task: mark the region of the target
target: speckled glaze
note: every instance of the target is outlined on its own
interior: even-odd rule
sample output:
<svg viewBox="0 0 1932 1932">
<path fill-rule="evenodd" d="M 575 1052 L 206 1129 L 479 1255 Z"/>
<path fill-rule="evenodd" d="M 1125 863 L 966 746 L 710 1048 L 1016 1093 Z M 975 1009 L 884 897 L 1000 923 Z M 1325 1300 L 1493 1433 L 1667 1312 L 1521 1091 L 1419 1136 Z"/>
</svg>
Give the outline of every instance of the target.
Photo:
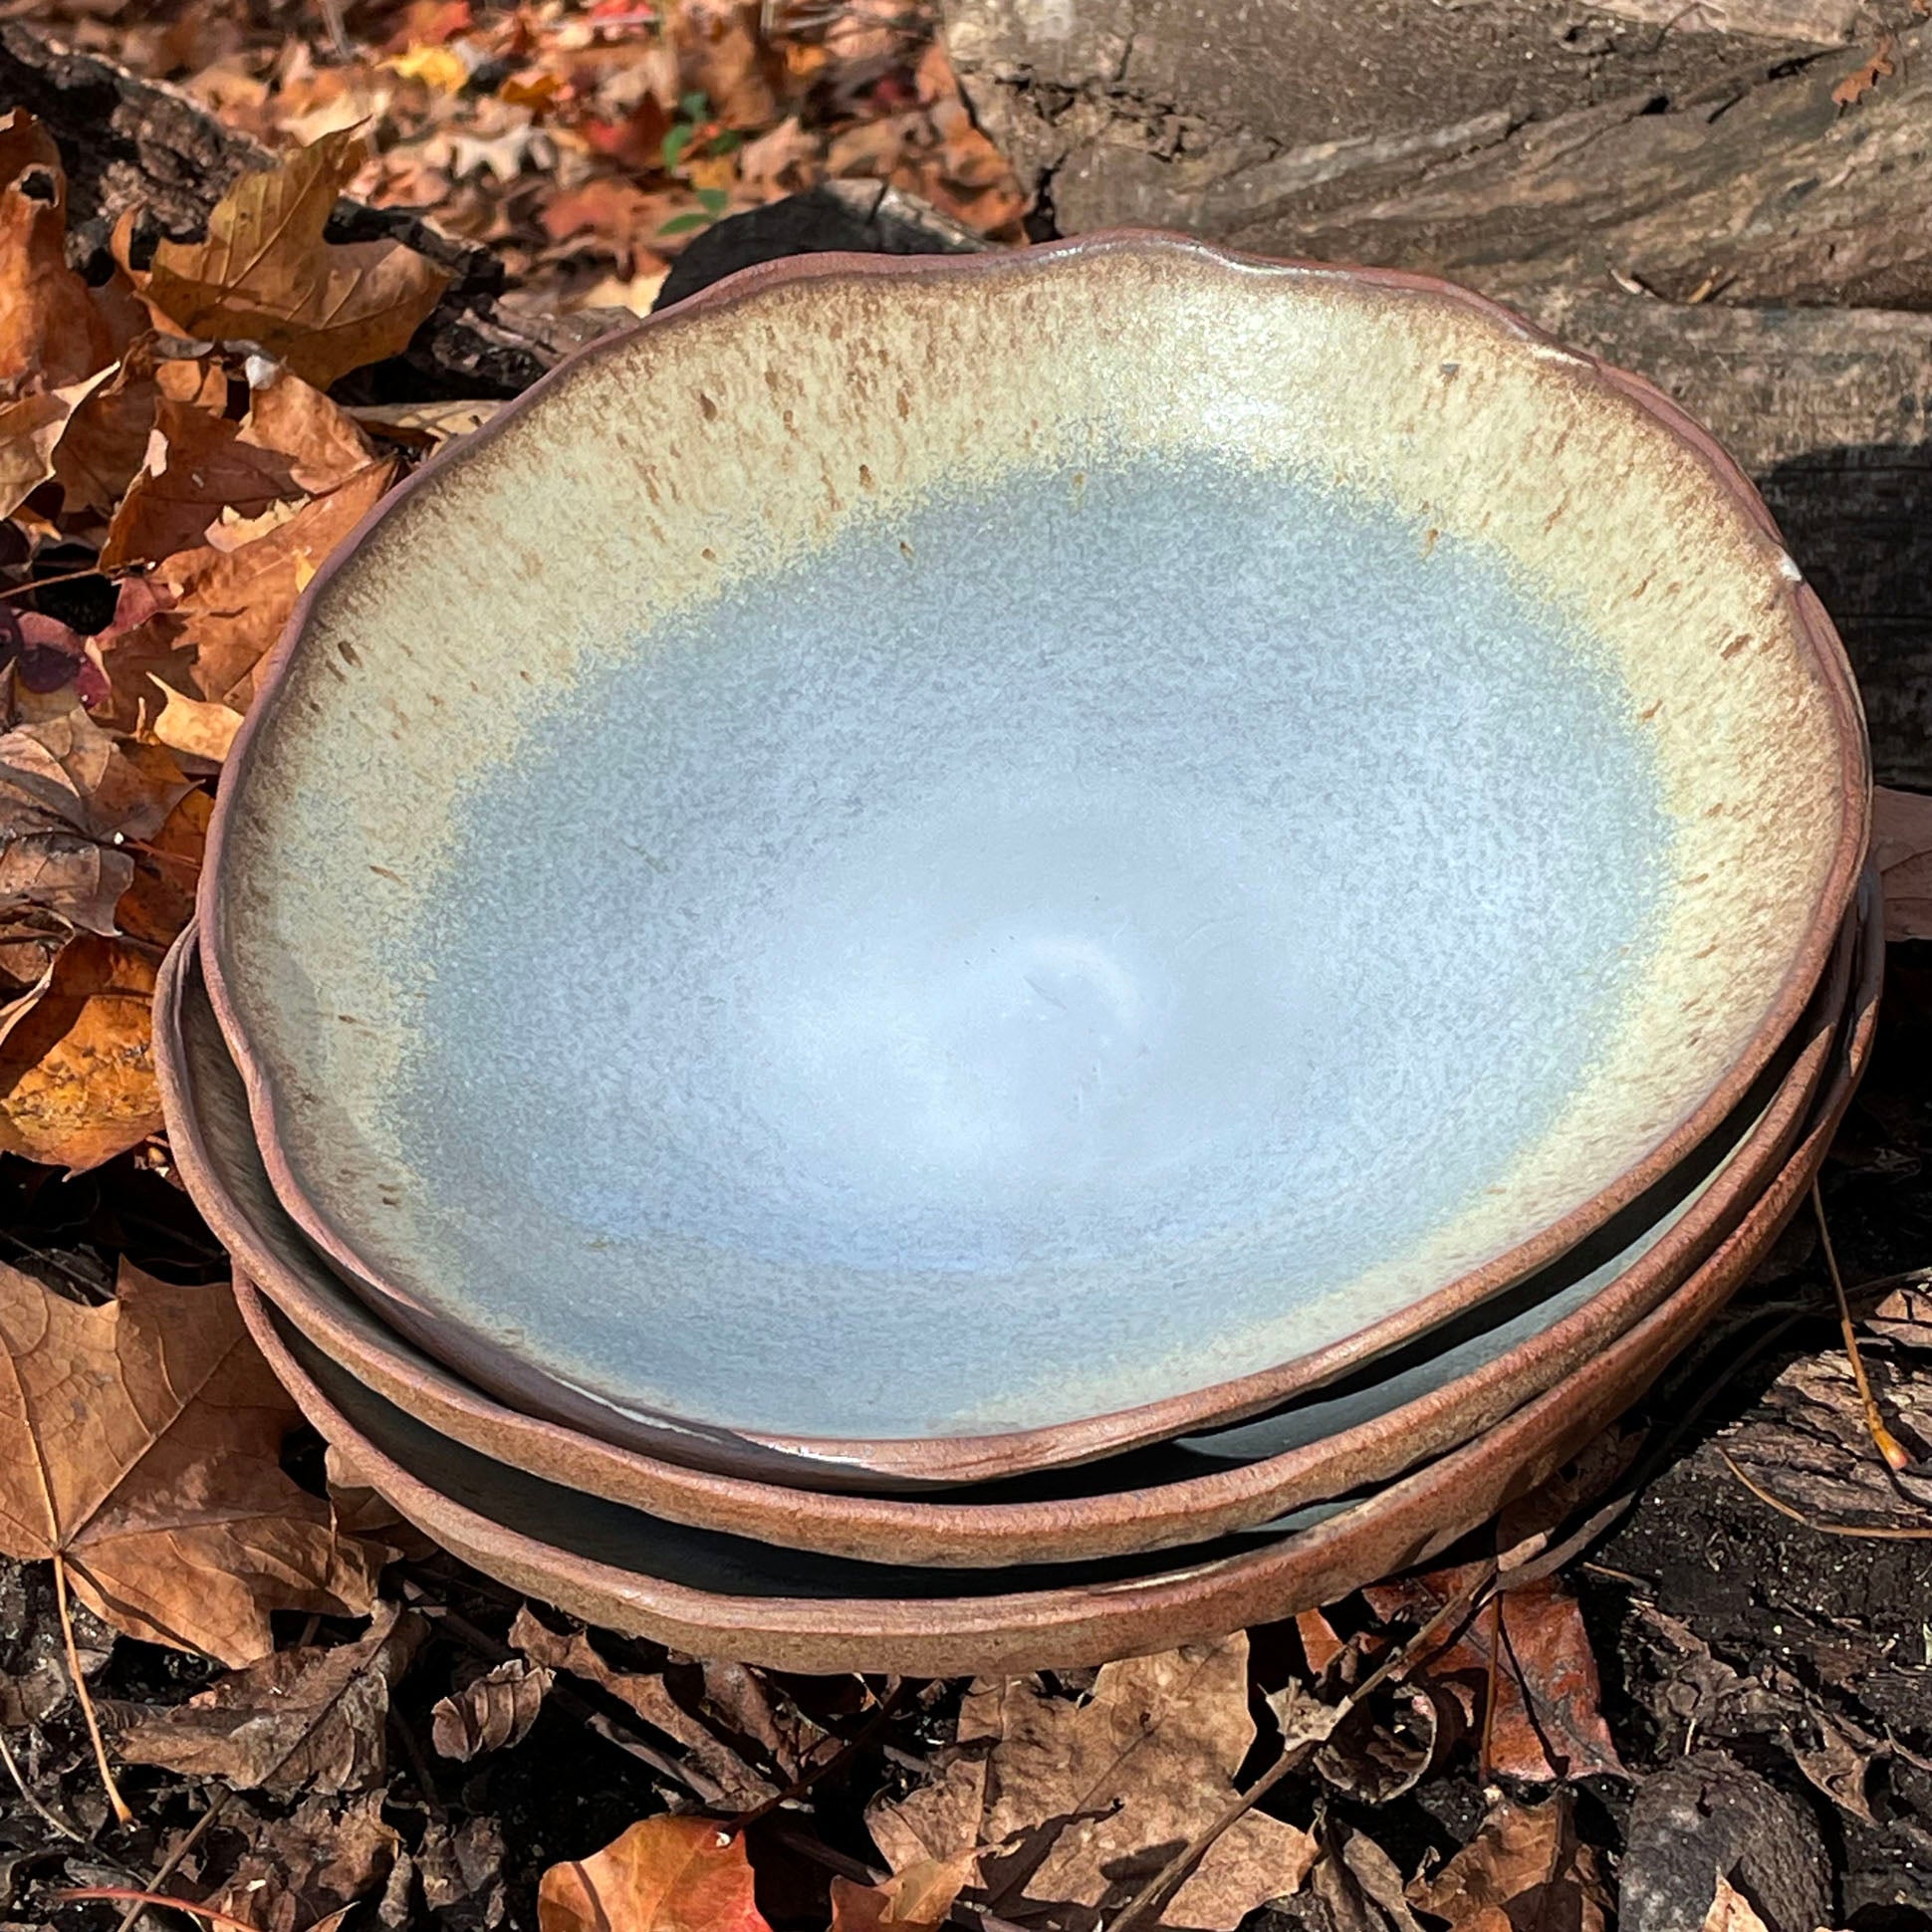
<svg viewBox="0 0 1932 1932">
<path fill-rule="evenodd" d="M 1272 1406 L 1519 1279 L 1602 1225 L 1718 1127 L 1797 1020 L 1824 963 L 1864 847 L 1867 783 L 1861 725 L 1837 641 L 1738 471 L 1654 390 L 1558 347 L 1489 303 L 1425 279 L 1240 260 L 1176 238 L 1124 235 L 970 262 L 819 258 L 752 271 L 571 363 L 389 501 L 312 587 L 228 768 L 201 895 L 208 977 L 278 1193 L 314 1242 L 423 1348 L 520 1401 L 608 1437 L 732 1470 L 814 1456 L 830 1482 L 968 1480 L 1096 1456 Z"/>
<path fill-rule="evenodd" d="M 691 1575 L 707 1561 L 732 1578 L 728 1592 L 668 1581 L 649 1570 L 664 1530 L 646 1516 L 581 1498 L 450 1444 L 335 1369 L 238 1275 L 235 1289 L 246 1325 L 308 1418 L 392 1506 L 451 1552 L 514 1588 L 606 1627 L 664 1642 L 687 1652 L 807 1672 L 891 1671 L 923 1676 L 1073 1667 L 1191 1642 L 1314 1607 L 1432 1556 L 1559 1468 L 1646 1387 L 1756 1265 L 1803 1200 L 1867 1061 L 1876 1020 L 1883 947 L 1864 949 L 1851 1024 L 1818 1108 L 1788 1163 L 1729 1236 L 1672 1297 L 1570 1375 L 1478 1439 L 1321 1522 L 1179 1570 L 1157 1567 L 1076 1586 L 1019 1590 L 974 1594 L 942 1594 L 958 1572 L 911 1571 L 918 1595 L 840 1595 L 833 1560 L 765 1552 L 722 1537 L 706 1559 L 683 1531 L 674 1540 L 679 1570 Z M 334 1381 L 333 1402 L 297 1359 L 297 1348 Z"/>
<path fill-rule="evenodd" d="M 1844 1008 L 1854 932 L 1848 923 L 1819 994 L 1791 1042 L 1712 1152 L 1672 1176 L 1570 1258 L 1508 1296 L 1495 1325 L 1392 1363 L 1382 1378 L 1341 1387 L 1255 1422 L 1034 1479 L 1024 1500 L 1000 1484 L 930 1502 L 895 1497 L 820 1494 L 692 1470 L 498 1405 L 384 1328 L 341 1283 L 276 1200 L 252 1138 L 244 1088 L 205 997 L 192 929 L 165 961 L 156 995 L 156 1055 L 177 1170 L 198 1207 L 260 1291 L 315 1347 L 375 1393 L 455 1442 L 559 1485 L 682 1523 L 868 1562 L 970 1566 L 1073 1561 L 1173 1548 L 1256 1527 L 1308 1504 L 1389 1479 L 1477 1434 L 1577 1365 L 1681 1284 L 1778 1170 L 1813 1105 Z"/>
</svg>

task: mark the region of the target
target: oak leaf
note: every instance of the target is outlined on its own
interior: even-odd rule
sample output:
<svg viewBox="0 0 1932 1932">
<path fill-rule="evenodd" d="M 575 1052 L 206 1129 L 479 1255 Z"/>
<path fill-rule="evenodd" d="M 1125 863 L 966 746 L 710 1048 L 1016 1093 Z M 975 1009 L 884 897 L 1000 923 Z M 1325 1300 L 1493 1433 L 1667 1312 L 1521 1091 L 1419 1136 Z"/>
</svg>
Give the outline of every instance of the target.
<svg viewBox="0 0 1932 1932">
<path fill-rule="evenodd" d="M 391 1693 L 421 1643 L 422 1618 L 382 1603 L 364 1637 L 336 1647 L 312 1645 L 277 1651 L 216 1681 L 181 1705 L 143 1714 L 116 1737 L 117 1754 L 128 1763 L 155 1765 L 187 1776 L 217 1779 L 232 1787 L 290 1795 L 309 1789 L 332 1795 L 381 1784 L 386 1769 L 385 1736 Z"/>
<path fill-rule="evenodd" d="M 1610 1906 L 1593 1849 L 1577 1840 L 1570 1793 L 1562 1790 L 1550 1801 L 1532 1808 L 1497 1799 L 1474 1837 L 1438 1872 L 1407 1887 L 1410 1903 L 1447 1921 L 1451 1932 L 1603 1932 L 1610 1921 Z"/>
<path fill-rule="evenodd" d="M 392 240 L 330 245 L 323 235 L 336 201 L 362 164 L 364 146 L 350 128 L 327 134 L 272 168 L 244 175 L 213 210 L 205 242 L 163 241 L 155 252 L 144 294 L 184 334 L 256 344 L 308 381 L 324 388 L 351 370 L 401 352 L 438 300 L 450 276 L 418 253 Z"/>
<path fill-rule="evenodd" d="M 538 1898 L 539 1932 L 770 1932 L 754 1901 L 754 1878 L 741 1837 L 721 1829 L 717 1821 L 700 1817 L 661 1815 L 636 1822 L 610 1844 L 589 1858 L 552 1865 L 542 1876 Z"/>
<path fill-rule="evenodd" d="M 118 1300 L 98 1309 L 68 1301 L 0 1265 L 0 1551 L 26 1561 L 62 1557 L 81 1600 L 119 1629 L 146 1640 L 202 1651 L 237 1668 L 271 1652 L 270 1611 L 280 1608 L 361 1615 L 370 1610 L 373 1577 L 367 1553 L 333 1534 L 326 1504 L 302 1491 L 280 1468 L 280 1449 L 298 1415 L 247 1336 L 226 1287 L 176 1288 L 150 1280 L 124 1265 Z"/>
<path fill-rule="evenodd" d="M 1887 941 L 1932 938 L 1932 796 L 1878 787 L 1873 791 L 1872 858 L 1881 875 Z"/>
<path fill-rule="evenodd" d="M 934 1932 L 946 1921 L 962 1890 L 977 1872 L 978 1852 L 966 1852 L 951 1858 L 921 1860 L 875 1884 L 861 1884 L 838 1875 L 831 1880 L 831 1932 Z"/>
<path fill-rule="evenodd" d="M 1000 1918 L 1053 1906 L 1066 1926 L 1087 1932 L 1123 1907 L 1179 1847 L 1214 1820 L 1234 1795 L 1233 1778 L 1256 1736 L 1248 1701 L 1247 1638 L 1239 1633 L 1223 1641 L 1105 1665 L 1084 1701 L 1050 1696 L 1035 1679 L 979 1680 L 968 1690 L 958 1722 L 957 1752 L 937 1781 L 869 1813 L 866 1822 L 893 1872 L 984 1847 L 975 1897 Z M 1314 1859 L 1314 1842 L 1304 1831 L 1265 1813 L 1251 1811 L 1220 1836 L 1164 1909 L 1163 1924 L 1230 1932 L 1252 1908 L 1298 1890 Z"/>
<path fill-rule="evenodd" d="M 18 108 L 0 119 L 0 392 L 16 393 L 25 386 L 59 388 L 99 371 L 116 360 L 115 334 L 108 314 L 66 260 L 67 184 L 56 145 L 33 116 Z"/>
</svg>

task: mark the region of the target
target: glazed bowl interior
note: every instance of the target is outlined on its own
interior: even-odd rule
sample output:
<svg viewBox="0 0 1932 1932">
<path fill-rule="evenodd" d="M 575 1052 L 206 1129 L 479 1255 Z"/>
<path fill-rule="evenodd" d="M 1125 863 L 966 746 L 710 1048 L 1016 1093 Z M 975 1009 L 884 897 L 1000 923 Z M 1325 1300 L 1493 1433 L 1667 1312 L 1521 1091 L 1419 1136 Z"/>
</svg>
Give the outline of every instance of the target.
<svg viewBox="0 0 1932 1932">
<path fill-rule="evenodd" d="M 1486 1271 L 1500 1287 L 1632 1199 L 1736 1105 L 1808 999 L 1835 932 L 1862 839 L 1860 753 L 1840 671 L 1776 541 L 1724 469 L 1647 402 L 1470 297 L 1369 277 L 1241 263 L 1188 244 L 1130 238 L 968 267 L 829 264 L 748 278 L 577 361 L 467 449 L 427 469 L 314 588 L 228 773 L 202 907 L 210 975 L 281 1198 L 348 1276 L 449 1338 L 610 1410 L 807 1445 L 1045 1432 L 1254 1375 Z"/>
</svg>

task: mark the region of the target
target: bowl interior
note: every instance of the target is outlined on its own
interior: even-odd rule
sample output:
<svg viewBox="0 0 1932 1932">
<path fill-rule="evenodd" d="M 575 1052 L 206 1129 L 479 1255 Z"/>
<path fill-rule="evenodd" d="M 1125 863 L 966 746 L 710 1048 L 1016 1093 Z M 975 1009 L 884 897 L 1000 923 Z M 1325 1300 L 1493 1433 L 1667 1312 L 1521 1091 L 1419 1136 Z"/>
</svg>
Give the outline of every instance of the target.
<svg viewBox="0 0 1932 1932">
<path fill-rule="evenodd" d="M 1685 447 L 1582 367 L 1456 304 L 1150 247 L 950 282 L 836 275 L 654 328 L 580 365 L 488 443 L 427 475 L 323 588 L 230 783 L 207 930 L 225 1021 L 249 1063 L 279 1188 L 312 1235 L 370 1279 L 615 1408 L 782 1436 L 891 1438 L 1048 1428 L 1248 1373 L 1333 1340 L 1495 1259 L 1608 1188 L 1720 1090 L 1820 945 L 1820 900 L 1843 835 L 1842 750 L 1789 605 L 1785 560 Z"/>
</svg>

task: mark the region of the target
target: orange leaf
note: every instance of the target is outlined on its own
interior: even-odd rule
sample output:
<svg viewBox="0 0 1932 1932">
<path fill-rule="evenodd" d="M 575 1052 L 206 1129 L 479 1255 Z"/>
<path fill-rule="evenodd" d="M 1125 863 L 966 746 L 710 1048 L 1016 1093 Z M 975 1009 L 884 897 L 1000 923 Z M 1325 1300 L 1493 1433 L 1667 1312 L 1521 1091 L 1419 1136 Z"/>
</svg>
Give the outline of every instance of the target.
<svg viewBox="0 0 1932 1932">
<path fill-rule="evenodd" d="M 114 331 L 104 310 L 66 260 L 67 189 L 57 147 L 37 121 L 22 109 L 0 118 L 0 388 L 16 390 L 31 381 L 34 386 L 59 387 L 100 371 L 116 359 Z"/>
<path fill-rule="evenodd" d="M 860 1884 L 837 1875 L 831 1881 L 832 1932 L 934 1932 L 947 1918 L 963 1887 L 975 1877 L 979 1853 L 972 1850 L 954 1857 L 916 1861 L 877 1884 Z"/>
<path fill-rule="evenodd" d="M 235 1667 L 267 1655 L 273 1647 L 269 1615 L 277 1608 L 365 1615 L 371 1604 L 369 1562 L 360 1548 L 337 1542 L 325 1504 L 302 1491 L 280 1468 L 280 1447 L 297 1414 L 248 1338 L 226 1287 L 171 1288 L 123 1266 L 119 1299 L 96 1309 L 59 1297 L 10 1268 L 0 1267 L 0 1550 L 29 1562 L 61 1554 L 83 1601 L 117 1627 L 145 1640 L 204 1650 Z"/>
<path fill-rule="evenodd" d="M 1881 35 L 1871 58 L 1838 83 L 1831 92 L 1831 100 L 1841 109 L 1855 105 L 1883 79 L 1891 77 L 1896 71 L 1892 57 L 1896 43 L 1890 34 Z"/>
<path fill-rule="evenodd" d="M 255 343 L 321 388 L 355 368 L 402 351 L 449 281 L 447 273 L 400 243 L 386 240 L 342 245 L 326 244 L 323 233 L 338 196 L 361 165 L 363 148 L 352 129 L 331 133 L 269 170 L 246 173 L 211 213 L 207 240 L 197 243 L 162 242 L 154 254 L 146 294 L 167 317 L 191 334 Z"/>
<path fill-rule="evenodd" d="M 663 1815 L 636 1822 L 610 1844 L 588 1859 L 552 1865 L 542 1876 L 538 1903 L 540 1932 L 770 1932 L 754 1901 L 754 1877 L 740 1837 L 725 1832 L 714 1819 Z"/>
</svg>

